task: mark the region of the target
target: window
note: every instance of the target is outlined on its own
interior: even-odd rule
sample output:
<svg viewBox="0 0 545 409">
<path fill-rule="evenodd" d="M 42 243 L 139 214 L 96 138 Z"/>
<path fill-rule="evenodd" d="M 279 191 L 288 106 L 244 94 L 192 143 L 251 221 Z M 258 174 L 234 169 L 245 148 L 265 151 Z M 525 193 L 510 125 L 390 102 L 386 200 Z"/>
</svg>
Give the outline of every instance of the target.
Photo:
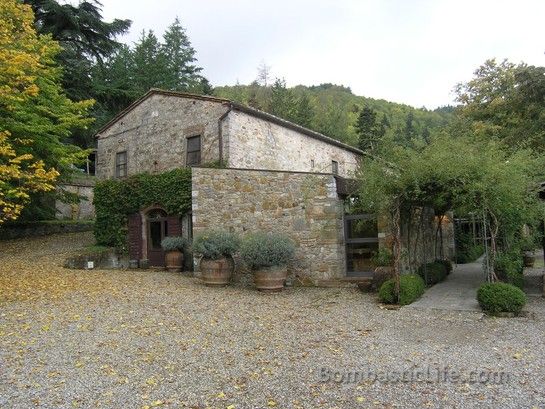
<svg viewBox="0 0 545 409">
<path fill-rule="evenodd" d="M 314 159 L 312 159 L 311 162 L 311 169 L 314 169 L 315 165 Z"/>
<path fill-rule="evenodd" d="M 125 151 L 116 153 L 115 172 L 116 177 L 121 178 L 126 177 L 127 175 L 127 153 L 128 152 Z"/>
<path fill-rule="evenodd" d="M 189 166 L 199 165 L 201 161 L 201 139 L 200 134 L 199 136 L 195 136 L 187 138 L 187 154 L 186 165 Z"/>
<path fill-rule="evenodd" d="M 338 174 L 338 162 L 336 161 L 332 161 L 332 173 L 336 175 Z"/>
</svg>

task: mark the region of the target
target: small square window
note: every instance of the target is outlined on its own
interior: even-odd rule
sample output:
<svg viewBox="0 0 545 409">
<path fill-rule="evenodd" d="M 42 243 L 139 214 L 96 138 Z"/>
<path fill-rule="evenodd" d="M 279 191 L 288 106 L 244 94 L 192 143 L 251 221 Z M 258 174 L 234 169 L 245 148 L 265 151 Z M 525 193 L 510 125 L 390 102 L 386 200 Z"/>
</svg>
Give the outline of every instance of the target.
<svg viewBox="0 0 545 409">
<path fill-rule="evenodd" d="M 127 151 L 122 151 L 124 152 L 120 152 L 116 153 L 115 168 L 115 176 L 118 178 L 123 178 L 127 176 Z"/>
<path fill-rule="evenodd" d="M 338 162 L 336 161 L 332 161 L 332 173 L 336 175 L 338 174 L 339 170 L 338 166 Z"/>
<path fill-rule="evenodd" d="M 200 135 L 187 138 L 187 150 L 186 165 L 189 166 L 199 165 L 201 162 L 201 136 Z"/>
</svg>

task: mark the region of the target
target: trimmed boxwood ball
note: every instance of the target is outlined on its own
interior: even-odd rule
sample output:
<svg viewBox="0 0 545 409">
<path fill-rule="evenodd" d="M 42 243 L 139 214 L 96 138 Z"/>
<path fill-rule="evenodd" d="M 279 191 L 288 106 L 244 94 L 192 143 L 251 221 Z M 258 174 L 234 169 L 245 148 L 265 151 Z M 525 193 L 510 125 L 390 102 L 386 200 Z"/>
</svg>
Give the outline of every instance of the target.
<svg viewBox="0 0 545 409">
<path fill-rule="evenodd" d="M 400 276 L 400 285 L 399 300 L 397 300 L 395 293 L 395 283 L 394 279 L 388 280 L 381 285 L 379 292 L 379 299 L 383 302 L 392 304 L 397 303 L 401 305 L 408 305 L 420 298 L 425 290 L 425 284 L 422 278 L 416 274 L 405 274 Z"/>
<path fill-rule="evenodd" d="M 161 242 L 161 247 L 166 251 L 175 251 L 173 250 L 183 251 L 188 245 L 188 240 L 180 236 L 166 236 Z"/>
<path fill-rule="evenodd" d="M 266 233 L 255 233 L 247 236 L 243 239 L 240 250 L 240 254 L 245 263 L 252 268 L 257 269 L 261 267 L 282 266 L 287 265 L 289 261 L 293 258 L 295 251 L 295 243 L 287 236 L 282 234 Z"/>
<path fill-rule="evenodd" d="M 444 263 L 435 261 L 437 262 L 428 263 L 423 265 L 418 269 L 418 273 L 422 278 L 428 286 L 436 284 L 442 281 L 446 278 L 447 274 L 447 270 Z"/>
<path fill-rule="evenodd" d="M 217 260 L 223 257 L 228 257 L 237 252 L 240 246 L 240 239 L 236 234 L 220 230 L 209 231 L 204 232 L 196 236 L 193 241 L 193 251 L 201 255 L 206 259 Z"/>
<path fill-rule="evenodd" d="M 520 312 L 526 303 L 527 299 L 525 293 L 519 288 L 510 284 L 499 282 L 482 284 L 477 293 L 477 299 L 482 309 L 487 312 L 492 313 L 509 312 L 517 314 Z"/>
</svg>

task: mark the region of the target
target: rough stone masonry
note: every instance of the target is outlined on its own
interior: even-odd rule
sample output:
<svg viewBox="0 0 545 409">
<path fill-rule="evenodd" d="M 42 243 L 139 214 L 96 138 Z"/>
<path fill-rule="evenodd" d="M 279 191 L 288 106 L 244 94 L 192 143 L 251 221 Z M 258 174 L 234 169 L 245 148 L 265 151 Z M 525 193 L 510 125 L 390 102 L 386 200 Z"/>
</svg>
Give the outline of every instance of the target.
<svg viewBox="0 0 545 409">
<path fill-rule="evenodd" d="M 209 229 L 224 229 L 241 234 L 258 231 L 284 233 L 288 235 L 296 242 L 297 248 L 295 260 L 289 267 L 289 274 L 303 284 L 311 285 L 319 281 L 344 277 L 345 250 L 343 245 L 342 224 L 343 205 L 337 195 L 335 178 L 331 175 L 295 172 L 230 169 L 218 169 L 194 168 L 192 176 L 193 204 L 192 203 L 193 229 L 195 235 Z M 238 264 L 236 270 L 240 273 L 244 268 Z"/>
</svg>

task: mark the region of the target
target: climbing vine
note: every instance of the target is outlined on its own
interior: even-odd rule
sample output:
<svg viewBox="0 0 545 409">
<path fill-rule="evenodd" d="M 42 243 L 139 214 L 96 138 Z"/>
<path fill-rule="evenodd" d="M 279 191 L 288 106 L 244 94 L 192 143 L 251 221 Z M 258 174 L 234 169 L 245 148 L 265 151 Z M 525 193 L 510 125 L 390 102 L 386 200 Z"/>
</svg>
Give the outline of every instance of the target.
<svg viewBox="0 0 545 409">
<path fill-rule="evenodd" d="M 151 174 L 145 173 L 132 176 L 125 179 L 118 179 L 106 180 L 98 182 L 94 190 L 94 203 L 96 215 L 96 220 L 94 228 L 94 233 L 97 244 L 109 246 L 122 247 L 126 244 L 127 232 L 127 216 L 137 212 L 146 207 L 157 204 L 161 205 L 170 214 L 183 215 L 191 209 L 191 169 L 176 169 L 160 174 Z"/>
</svg>

